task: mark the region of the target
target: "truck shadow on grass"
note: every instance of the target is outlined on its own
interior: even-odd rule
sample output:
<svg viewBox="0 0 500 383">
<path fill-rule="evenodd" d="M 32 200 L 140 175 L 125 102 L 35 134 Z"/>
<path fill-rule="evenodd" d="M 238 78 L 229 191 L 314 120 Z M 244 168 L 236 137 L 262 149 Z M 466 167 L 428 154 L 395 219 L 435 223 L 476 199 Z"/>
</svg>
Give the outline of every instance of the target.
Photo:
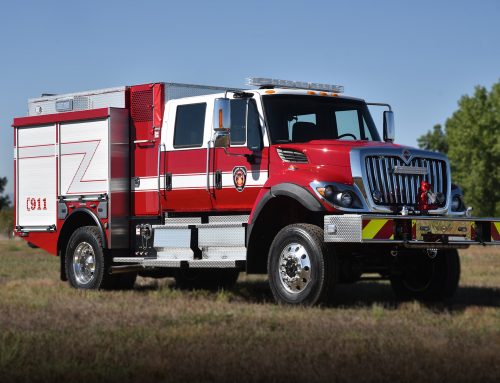
<svg viewBox="0 0 500 383">
<path fill-rule="evenodd" d="M 397 309 L 402 303 L 395 296 L 390 285 L 386 283 L 364 282 L 346 285 L 338 285 L 335 293 L 334 302 L 325 307 L 350 308 L 370 307 L 376 304 L 389 308 Z M 436 304 L 426 304 L 426 306 L 435 311 L 462 311 L 469 307 L 485 307 L 500 308 L 500 289 L 487 287 L 465 286 L 459 288 L 455 296 L 449 302 Z M 238 283 L 231 293 L 240 300 L 255 303 L 273 303 L 273 298 L 266 281 L 244 281 Z"/>
<path fill-rule="evenodd" d="M 380 305 L 387 309 L 397 309 L 403 303 L 396 298 L 389 283 L 365 282 L 337 285 L 333 302 L 322 307 L 335 308 L 368 308 L 374 305 Z M 454 298 L 445 303 L 426 303 L 425 306 L 434 311 L 463 311 L 469 307 L 483 307 L 500 308 L 500 289 L 493 287 L 465 286 L 459 288 Z M 232 302 L 264 304 L 274 304 L 274 300 L 267 281 L 263 280 L 245 280 L 237 282 L 231 290 L 222 292 L 226 299 Z M 182 289 L 176 286 L 174 281 L 165 284 L 153 282 L 135 286 L 134 290 L 142 294 L 160 289 L 166 289 L 190 296 L 200 296 L 217 298 L 221 292 L 216 290 L 195 290 L 191 291 Z"/>
</svg>

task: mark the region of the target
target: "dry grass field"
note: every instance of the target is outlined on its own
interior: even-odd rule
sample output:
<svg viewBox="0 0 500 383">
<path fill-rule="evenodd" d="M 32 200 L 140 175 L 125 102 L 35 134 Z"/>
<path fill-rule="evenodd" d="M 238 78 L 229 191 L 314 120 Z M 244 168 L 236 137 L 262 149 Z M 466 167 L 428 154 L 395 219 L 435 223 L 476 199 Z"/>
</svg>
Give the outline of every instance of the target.
<svg viewBox="0 0 500 383">
<path fill-rule="evenodd" d="M 274 304 L 264 278 L 241 276 L 235 290 L 215 292 L 202 291 L 188 292 L 177 290 L 170 279 L 159 280 L 139 278 L 134 290 L 126 292 L 76 291 L 58 280 L 58 260 L 42 251 L 28 248 L 23 242 L 3 240 L 0 244 L 0 381 L 4 383 L 16 381 L 119 382 L 227 381 L 236 382 L 284 381 L 305 382 L 355 382 L 359 381 L 386 382 L 469 382 L 500 382 L 500 248 L 476 248 L 461 251 L 462 271 L 461 287 L 455 299 L 447 306 L 428 307 L 415 302 L 398 305 L 388 284 L 370 282 L 339 287 L 336 306 L 320 308 L 299 308 L 281 307 Z"/>
</svg>

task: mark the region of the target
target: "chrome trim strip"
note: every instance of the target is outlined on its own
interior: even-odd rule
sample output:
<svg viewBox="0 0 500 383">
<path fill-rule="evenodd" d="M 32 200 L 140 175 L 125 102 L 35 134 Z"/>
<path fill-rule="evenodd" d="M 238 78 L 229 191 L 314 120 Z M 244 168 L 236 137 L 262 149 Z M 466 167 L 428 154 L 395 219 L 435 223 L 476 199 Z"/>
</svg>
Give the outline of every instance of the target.
<svg viewBox="0 0 500 383">
<path fill-rule="evenodd" d="M 439 190 L 437 190 L 437 186 L 438 182 L 437 177 L 436 163 L 434 160 L 432 164 L 433 174 L 432 172 L 433 178 L 433 183 L 432 181 L 433 190 L 435 193 Z"/>
<path fill-rule="evenodd" d="M 389 162 L 388 158 L 385 158 L 386 175 L 388 188 L 389 190 L 389 201 L 392 203 L 394 203 L 394 199 L 393 197 L 394 195 L 391 182 L 391 178 L 390 171 Z"/>
<path fill-rule="evenodd" d="M 442 167 L 442 163 L 440 162 L 439 161 L 438 166 L 439 180 L 438 191 L 442 193 L 443 187 Z"/>
<path fill-rule="evenodd" d="M 384 171 L 382 165 L 382 161 L 378 161 L 380 173 L 380 176 L 382 185 L 383 193 L 385 201 L 389 200 L 388 199 L 388 197 L 386 187 L 386 183 L 384 177 Z"/>
<path fill-rule="evenodd" d="M 421 168 L 417 166 L 394 166 L 393 169 L 393 173 L 395 174 L 416 175 L 422 175 L 427 173 L 427 169 L 425 168 Z M 387 161 L 387 157 L 385 160 Z M 415 160 L 418 161 L 418 159 Z"/>
<path fill-rule="evenodd" d="M 398 203 L 399 201 L 398 197 L 397 186 L 396 175 L 393 174 L 392 177 L 392 179 L 394 187 L 394 195 L 395 203 Z M 392 157 L 390 158 L 391 166 L 392 167 L 394 167 L 394 158 Z"/>
<path fill-rule="evenodd" d="M 408 182 L 408 178 L 406 176 L 404 179 L 404 188 L 406 196 L 406 198 L 405 202 L 409 204 L 411 203 L 410 198 L 410 194 Z"/>
</svg>

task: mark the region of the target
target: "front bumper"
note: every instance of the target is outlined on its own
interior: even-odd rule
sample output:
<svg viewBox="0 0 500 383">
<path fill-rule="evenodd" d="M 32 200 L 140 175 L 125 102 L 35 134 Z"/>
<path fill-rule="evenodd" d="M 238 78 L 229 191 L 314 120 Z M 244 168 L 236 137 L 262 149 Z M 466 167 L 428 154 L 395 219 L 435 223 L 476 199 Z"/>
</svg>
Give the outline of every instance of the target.
<svg viewBox="0 0 500 383">
<path fill-rule="evenodd" d="M 324 242 L 361 243 L 376 243 L 399 244 L 408 247 L 456 247 L 481 244 L 486 245 L 500 245 L 500 218 L 488 218 L 432 216 L 404 216 L 357 214 L 346 214 L 342 215 L 328 215 L 324 217 Z"/>
</svg>

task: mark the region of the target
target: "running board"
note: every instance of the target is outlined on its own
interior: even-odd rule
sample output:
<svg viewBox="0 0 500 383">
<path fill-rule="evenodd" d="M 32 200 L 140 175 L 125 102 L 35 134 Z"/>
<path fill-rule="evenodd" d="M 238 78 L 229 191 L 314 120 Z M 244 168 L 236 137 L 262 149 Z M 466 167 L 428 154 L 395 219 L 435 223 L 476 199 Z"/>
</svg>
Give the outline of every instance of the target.
<svg viewBox="0 0 500 383">
<path fill-rule="evenodd" d="M 161 259 L 142 258 L 132 257 L 116 257 L 112 260 L 116 263 L 124 263 L 141 266 L 145 268 L 150 267 L 155 267 L 178 268 L 182 267 L 195 268 L 239 268 L 244 269 L 246 262 L 239 260 L 220 260 L 216 259 L 210 260 L 205 259 L 197 260 L 183 260 Z"/>
</svg>

